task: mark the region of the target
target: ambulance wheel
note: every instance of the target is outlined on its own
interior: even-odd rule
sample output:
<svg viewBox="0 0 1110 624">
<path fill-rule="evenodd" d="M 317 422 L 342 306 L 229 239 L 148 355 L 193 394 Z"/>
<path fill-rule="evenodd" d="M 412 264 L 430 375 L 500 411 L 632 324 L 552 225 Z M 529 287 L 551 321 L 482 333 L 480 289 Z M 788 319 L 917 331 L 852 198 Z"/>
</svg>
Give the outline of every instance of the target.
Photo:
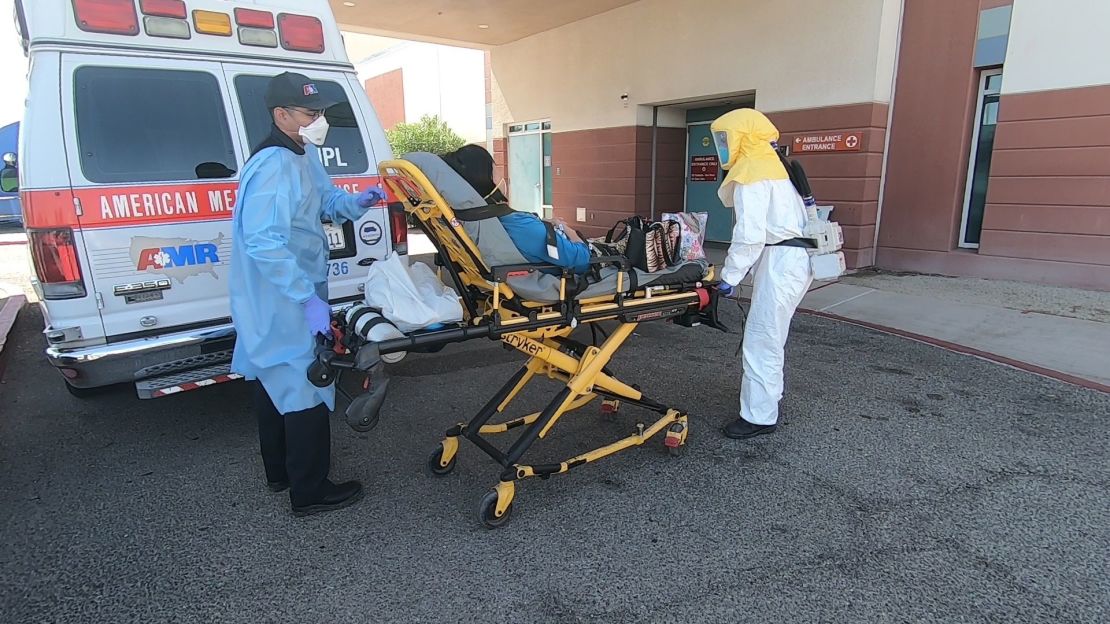
<svg viewBox="0 0 1110 624">
<path fill-rule="evenodd" d="M 451 458 L 446 466 L 441 465 L 442 455 L 444 451 L 442 442 L 428 457 L 425 466 L 426 471 L 430 476 L 439 477 L 445 476 L 453 472 L 456 466 L 457 454 Z"/>
<path fill-rule="evenodd" d="M 485 527 L 492 529 L 497 528 L 503 525 L 509 520 L 512 510 L 512 504 L 511 502 L 500 517 L 496 517 L 496 509 L 498 498 L 498 494 L 495 488 L 486 493 L 482 498 L 479 505 L 479 518 Z"/>
</svg>

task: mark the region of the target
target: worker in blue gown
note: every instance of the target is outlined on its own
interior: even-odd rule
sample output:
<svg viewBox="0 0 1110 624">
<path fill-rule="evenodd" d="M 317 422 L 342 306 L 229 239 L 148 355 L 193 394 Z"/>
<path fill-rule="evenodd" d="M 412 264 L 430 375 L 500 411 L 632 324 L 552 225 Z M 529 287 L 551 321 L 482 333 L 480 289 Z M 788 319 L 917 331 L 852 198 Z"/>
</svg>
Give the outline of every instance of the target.
<svg viewBox="0 0 1110 624">
<path fill-rule="evenodd" d="M 338 484 L 328 480 L 331 442 L 329 415 L 334 408 L 335 386 L 319 388 L 308 382 L 307 369 L 313 360 L 317 335 L 331 333 L 327 275 L 328 245 L 321 219 L 339 223 L 356 220 L 384 198 L 380 187 L 371 187 L 358 196 L 335 187 L 319 159 L 318 147 L 323 145 L 329 128 L 324 111 L 336 102 L 326 101 L 313 81 L 303 75 L 286 72 L 271 79 L 264 99 L 273 119 L 272 132 L 248 160 L 243 170 L 233 222 L 233 245 L 229 287 L 231 312 L 237 336 L 231 370 L 254 382 L 262 458 L 269 488 L 278 493 L 288 488 L 293 513 L 303 515 L 345 507 L 362 497 L 362 485 L 356 480 Z"/>
</svg>

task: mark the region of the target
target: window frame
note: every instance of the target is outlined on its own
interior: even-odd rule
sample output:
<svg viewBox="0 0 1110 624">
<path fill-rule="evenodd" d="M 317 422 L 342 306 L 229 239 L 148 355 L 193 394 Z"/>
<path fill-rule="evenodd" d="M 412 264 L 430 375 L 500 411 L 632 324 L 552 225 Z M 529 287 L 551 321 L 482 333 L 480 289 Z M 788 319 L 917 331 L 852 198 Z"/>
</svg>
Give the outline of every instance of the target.
<svg viewBox="0 0 1110 624">
<path fill-rule="evenodd" d="M 978 156 L 980 134 L 985 100 L 991 96 L 999 96 L 1001 92 L 1001 82 L 997 90 L 989 91 L 987 87 L 991 77 L 1003 75 L 1003 68 L 997 67 L 981 70 L 978 84 L 976 106 L 971 140 L 968 150 L 969 161 L 965 181 L 965 189 L 959 235 L 957 242 L 959 248 L 976 250 L 980 248 L 980 243 L 968 242 L 966 238 L 970 212 L 976 164 Z"/>
</svg>

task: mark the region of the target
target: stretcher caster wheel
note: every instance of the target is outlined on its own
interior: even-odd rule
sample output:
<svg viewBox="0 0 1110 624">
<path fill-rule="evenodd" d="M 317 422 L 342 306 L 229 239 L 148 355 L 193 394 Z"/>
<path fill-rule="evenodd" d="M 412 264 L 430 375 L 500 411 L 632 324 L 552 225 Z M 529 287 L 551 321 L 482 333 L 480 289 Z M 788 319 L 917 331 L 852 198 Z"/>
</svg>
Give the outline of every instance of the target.
<svg viewBox="0 0 1110 624">
<path fill-rule="evenodd" d="M 664 443 L 670 456 L 675 457 L 680 456 L 685 445 L 685 441 L 687 430 L 686 424 L 680 422 L 676 422 L 669 427 L 667 431 Z"/>
<path fill-rule="evenodd" d="M 497 528 L 505 524 L 510 519 L 512 508 L 512 502 L 507 506 L 501 516 L 496 516 L 496 509 L 499 495 L 496 489 L 492 489 L 483 496 L 479 505 L 479 518 L 485 527 L 492 529 Z"/>
<path fill-rule="evenodd" d="M 445 476 L 453 472 L 456 466 L 457 454 L 453 454 L 445 466 L 442 461 L 444 454 L 444 445 L 441 443 L 428 457 L 425 466 L 426 470 L 430 476 L 439 477 Z"/>
</svg>

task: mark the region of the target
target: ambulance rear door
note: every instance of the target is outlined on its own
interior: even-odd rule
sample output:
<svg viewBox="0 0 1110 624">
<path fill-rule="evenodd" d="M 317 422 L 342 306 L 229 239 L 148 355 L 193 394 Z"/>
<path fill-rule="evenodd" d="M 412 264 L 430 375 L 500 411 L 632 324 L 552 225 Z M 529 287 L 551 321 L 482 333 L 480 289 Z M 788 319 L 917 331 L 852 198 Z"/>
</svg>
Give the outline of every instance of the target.
<svg viewBox="0 0 1110 624">
<path fill-rule="evenodd" d="M 64 54 L 61 86 L 63 107 L 68 162 L 92 277 L 109 343 L 230 321 L 227 286 L 231 250 L 230 223 L 242 152 L 231 101 L 220 63 L 146 56 Z"/>
<path fill-rule="evenodd" d="M 346 75 L 340 71 L 293 67 L 281 68 L 264 65 L 242 65 L 224 64 L 226 81 L 231 87 L 236 106 L 242 117 L 240 142 L 247 148 L 243 160 L 249 157 L 251 148 L 261 143 L 272 131 L 272 115 L 265 105 L 264 96 L 268 82 L 275 75 L 287 70 L 302 73 L 314 82 L 322 96 L 340 103 L 327 112 L 330 129 L 325 144 L 318 149 L 322 163 L 336 185 L 354 194 L 378 183 L 377 162 L 382 155 L 376 154 L 371 137 L 378 123 L 375 117 L 366 113 L 360 101 L 366 97 L 364 93 L 354 91 Z M 369 210 L 359 221 L 342 225 L 325 224 L 330 250 L 328 270 L 330 298 L 333 304 L 361 299 L 368 268 L 374 260 L 384 258 L 391 248 L 387 205 L 383 202 Z"/>
</svg>

